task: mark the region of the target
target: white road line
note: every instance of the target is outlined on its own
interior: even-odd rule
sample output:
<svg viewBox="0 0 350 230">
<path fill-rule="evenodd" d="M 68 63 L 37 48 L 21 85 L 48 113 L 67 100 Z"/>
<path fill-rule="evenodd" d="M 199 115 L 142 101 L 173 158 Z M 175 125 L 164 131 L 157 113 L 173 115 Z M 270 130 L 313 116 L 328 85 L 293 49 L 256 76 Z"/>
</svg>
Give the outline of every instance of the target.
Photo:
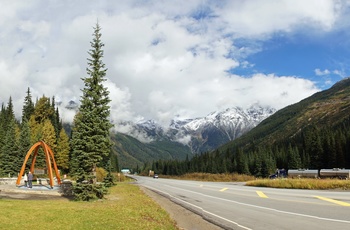
<svg viewBox="0 0 350 230">
<path fill-rule="evenodd" d="M 237 226 L 243 229 L 249 230 L 253 230 L 249 228 L 239 224 L 238 223 L 225 218 L 217 215 L 208 211 L 207 211 L 201 207 L 195 205 L 185 201 L 173 196 L 170 194 L 166 192 L 156 189 L 153 188 L 148 186 L 142 185 L 143 186 L 147 187 L 151 190 L 154 190 L 159 192 L 165 194 L 173 199 L 175 199 L 190 206 L 192 206 L 202 211 L 203 212 L 216 217 L 220 219 L 224 220 Z M 172 187 L 172 186 L 167 185 L 167 186 Z"/>
<path fill-rule="evenodd" d="M 350 221 L 344 220 L 335 219 L 329 218 L 320 217 L 316 216 L 303 214 L 285 211 L 280 210 L 266 207 L 249 204 L 235 201 L 217 197 L 212 196 L 196 192 L 189 190 L 179 188 L 167 185 L 165 185 L 174 189 L 176 189 L 181 190 L 192 193 L 215 199 L 233 203 L 245 206 L 253 207 L 255 208 L 267 210 L 285 214 L 310 218 L 321 220 L 336 222 L 345 223 L 349 223 L 350 225 Z"/>
</svg>

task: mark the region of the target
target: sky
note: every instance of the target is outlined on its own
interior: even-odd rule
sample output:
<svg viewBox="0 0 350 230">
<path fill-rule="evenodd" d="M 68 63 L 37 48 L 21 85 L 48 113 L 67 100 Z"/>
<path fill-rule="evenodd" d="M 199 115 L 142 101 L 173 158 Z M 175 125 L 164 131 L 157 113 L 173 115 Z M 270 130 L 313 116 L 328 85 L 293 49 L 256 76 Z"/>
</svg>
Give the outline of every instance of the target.
<svg viewBox="0 0 350 230">
<path fill-rule="evenodd" d="M 34 101 L 42 96 L 54 97 L 65 106 L 70 100 L 79 101 L 82 94 L 83 82 L 81 78 L 86 77 L 87 58 L 94 27 L 98 21 L 101 29 L 104 54 L 103 61 L 108 69 L 105 84 L 110 93 L 111 118 L 114 122 L 125 121 L 139 121 L 151 119 L 165 126 L 175 117 L 184 118 L 204 117 L 211 112 L 237 106 L 246 108 L 256 104 L 280 109 L 310 96 L 316 92 L 327 89 L 350 74 L 350 1 L 326 0 L 226 0 L 216 1 L 194 0 L 116 0 L 112 1 L 66 0 L 22 0 L 14 1 L 0 0 L 0 102 L 6 106 L 11 96 L 17 117 L 20 117 L 26 92 L 29 86 Z M 60 107 L 61 118 L 65 121 L 72 121 L 74 113 Z"/>
</svg>

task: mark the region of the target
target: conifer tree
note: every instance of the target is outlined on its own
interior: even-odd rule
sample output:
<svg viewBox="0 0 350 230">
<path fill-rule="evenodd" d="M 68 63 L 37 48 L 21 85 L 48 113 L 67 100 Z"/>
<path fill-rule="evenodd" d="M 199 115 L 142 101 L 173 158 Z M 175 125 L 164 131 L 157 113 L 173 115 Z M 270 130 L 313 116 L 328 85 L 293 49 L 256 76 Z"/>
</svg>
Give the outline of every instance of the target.
<svg viewBox="0 0 350 230">
<path fill-rule="evenodd" d="M 291 144 L 289 144 L 288 149 L 287 155 L 288 163 L 288 169 L 297 169 L 301 167 L 301 159 L 297 148 L 293 148 Z"/>
<path fill-rule="evenodd" d="M 19 142 L 19 153 L 21 165 L 20 163 L 19 168 L 21 167 L 26 155 L 29 150 L 31 146 L 31 140 L 30 129 L 28 121 L 25 119 L 21 124 L 21 128 Z M 29 164 L 27 161 L 27 168 L 29 168 Z"/>
<path fill-rule="evenodd" d="M 56 108 L 56 106 L 55 97 L 52 97 L 51 104 L 51 109 L 54 111 L 50 117 L 50 120 L 52 124 L 54 127 L 57 138 L 58 138 L 61 128 L 60 123 L 60 121 L 58 108 Z"/>
<path fill-rule="evenodd" d="M 69 155 L 70 149 L 69 142 L 69 138 L 64 129 L 61 129 L 59 136 L 59 138 L 57 144 L 57 148 L 55 152 L 55 160 L 58 168 L 64 172 L 65 173 L 67 173 L 69 168 Z"/>
<path fill-rule="evenodd" d="M 80 101 L 79 113 L 75 116 L 71 142 L 73 163 L 72 166 L 72 171 L 76 173 L 78 177 L 77 182 L 81 182 L 85 180 L 93 182 L 95 178 L 96 165 L 108 156 L 111 151 L 110 129 L 112 125 L 109 120 L 110 112 L 109 102 L 110 102 L 108 89 L 102 84 L 104 83 L 107 70 L 104 63 L 102 62 L 103 52 L 102 48 L 104 45 L 101 40 L 100 26 L 99 26 L 98 22 L 94 28 L 93 39 L 91 43 L 91 48 L 88 53 L 90 57 L 88 58 L 87 77 L 83 78 L 84 86 L 82 90 L 83 94 Z"/>
<path fill-rule="evenodd" d="M 34 113 L 34 102 L 33 104 L 31 93 L 29 88 L 28 86 L 27 93 L 27 94 L 24 100 L 24 104 L 22 110 L 22 122 L 26 119 L 28 121 L 30 120 L 30 116 Z"/>
<path fill-rule="evenodd" d="M 5 129 L 4 142 L 1 148 L 1 156 L 0 154 L 1 162 L 1 173 L 4 175 L 15 175 L 18 173 L 16 165 L 20 164 L 19 163 L 19 158 L 18 139 L 16 136 L 16 131 L 17 125 L 16 123 L 13 109 L 12 98 L 10 97 L 7 108 L 6 109 L 5 115 L 5 119 L 4 119 L 6 123 L 4 125 Z"/>
<path fill-rule="evenodd" d="M 57 148 L 56 135 L 54 127 L 49 119 L 48 119 L 43 122 L 42 137 L 42 139 L 46 144 L 50 146 L 51 149 L 55 152 Z"/>
<path fill-rule="evenodd" d="M 10 174 L 11 176 L 15 175 L 19 172 L 17 167 L 20 163 L 19 162 L 19 158 L 18 143 L 16 137 L 15 128 L 16 130 L 16 124 L 14 120 L 11 120 L 9 124 L 8 123 L 8 128 L 5 137 L 5 143 L 2 147 L 2 168 L 3 174 L 7 175 Z"/>
<path fill-rule="evenodd" d="M 42 125 L 40 123 L 36 122 L 35 117 L 34 115 L 31 115 L 29 122 L 28 120 L 28 124 L 29 126 L 31 131 L 30 134 L 30 138 L 31 144 L 33 144 L 42 139 Z"/>
<path fill-rule="evenodd" d="M 42 96 L 37 102 L 35 105 L 34 109 L 34 113 L 35 121 L 40 124 L 41 124 L 47 119 L 51 119 L 55 111 L 52 107 L 50 103 L 50 99 L 48 97 Z"/>
<path fill-rule="evenodd" d="M 3 103 L 2 104 L 0 112 L 0 177 L 2 174 L 2 160 L 3 162 L 2 148 L 5 142 L 5 124 L 5 107 Z"/>
</svg>

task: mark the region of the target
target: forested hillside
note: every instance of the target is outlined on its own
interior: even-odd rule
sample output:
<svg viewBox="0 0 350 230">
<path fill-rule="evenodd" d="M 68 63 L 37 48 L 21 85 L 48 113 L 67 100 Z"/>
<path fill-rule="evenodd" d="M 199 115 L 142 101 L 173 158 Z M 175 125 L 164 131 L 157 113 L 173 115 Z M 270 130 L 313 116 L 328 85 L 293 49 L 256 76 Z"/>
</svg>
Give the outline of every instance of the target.
<svg viewBox="0 0 350 230">
<path fill-rule="evenodd" d="M 168 173 L 177 174 L 187 172 L 205 172 L 214 173 L 235 172 L 248 174 L 252 174 L 258 176 L 267 176 L 272 173 L 278 168 L 292 169 L 299 168 L 312 168 L 316 169 L 325 168 L 350 168 L 350 79 L 344 79 L 336 84 L 330 89 L 317 93 L 297 103 L 280 110 L 262 122 L 256 127 L 241 137 L 233 141 L 226 144 L 213 152 L 195 156 L 192 160 L 181 162 L 170 161 L 166 162 L 162 161 L 153 162 L 153 168 L 160 173 L 170 174 Z"/>
<path fill-rule="evenodd" d="M 138 167 L 143 167 L 145 162 L 151 162 L 158 159 L 165 160 L 185 160 L 187 156 L 190 158 L 193 156 L 188 146 L 176 142 L 165 140 L 155 142 L 147 143 L 143 143 L 132 137 L 124 134 L 117 133 L 112 135 L 112 140 L 114 144 L 112 148 L 113 153 L 118 156 L 119 164 L 121 168 L 130 168 L 135 169 Z"/>
</svg>

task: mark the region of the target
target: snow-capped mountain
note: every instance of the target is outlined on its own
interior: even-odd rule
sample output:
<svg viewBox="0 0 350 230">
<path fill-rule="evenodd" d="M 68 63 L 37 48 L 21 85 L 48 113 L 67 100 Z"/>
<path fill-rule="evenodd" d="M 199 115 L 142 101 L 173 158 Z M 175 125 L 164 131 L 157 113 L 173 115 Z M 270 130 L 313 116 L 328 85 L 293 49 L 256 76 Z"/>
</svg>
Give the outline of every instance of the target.
<svg viewBox="0 0 350 230">
<path fill-rule="evenodd" d="M 179 142 L 189 146 L 193 153 L 198 153 L 212 150 L 230 141 L 235 139 L 253 128 L 266 118 L 273 114 L 276 110 L 269 107 L 263 107 L 255 105 L 245 110 L 241 108 L 237 107 L 230 108 L 223 111 L 219 111 L 213 112 L 206 116 L 201 118 L 190 119 L 182 120 L 177 118 L 172 121 L 169 127 L 162 127 L 152 120 L 137 123 L 133 126 L 135 130 L 129 134 L 137 138 L 141 136 L 144 141 L 146 136 L 149 141 L 153 141 L 165 139 Z"/>
</svg>

